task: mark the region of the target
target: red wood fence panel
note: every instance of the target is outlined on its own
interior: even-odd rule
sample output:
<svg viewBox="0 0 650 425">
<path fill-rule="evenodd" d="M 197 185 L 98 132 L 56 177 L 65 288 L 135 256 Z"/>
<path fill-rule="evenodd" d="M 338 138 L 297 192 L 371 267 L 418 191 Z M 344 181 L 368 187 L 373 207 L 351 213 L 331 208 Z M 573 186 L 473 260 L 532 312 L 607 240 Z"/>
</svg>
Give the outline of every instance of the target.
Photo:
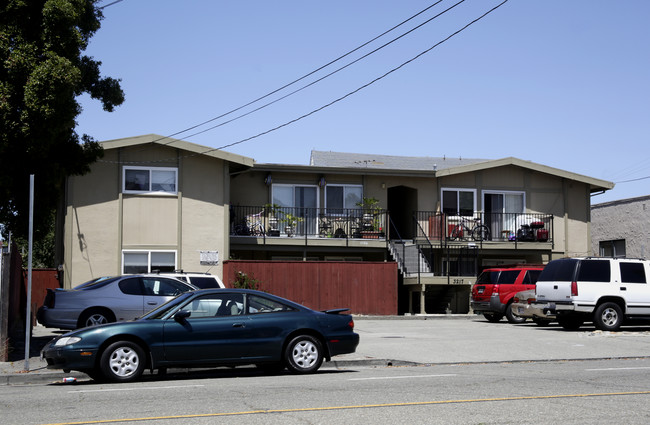
<svg viewBox="0 0 650 425">
<path fill-rule="evenodd" d="M 259 289 L 297 302 L 315 310 L 322 310 L 343 307 L 349 308 L 352 314 L 379 315 L 397 315 L 397 283 L 398 279 L 397 264 L 393 262 L 320 262 L 286 261 L 259 261 L 229 260 L 224 263 L 224 284 L 228 287 L 232 287 L 237 272 L 241 271 L 259 281 Z"/>
</svg>

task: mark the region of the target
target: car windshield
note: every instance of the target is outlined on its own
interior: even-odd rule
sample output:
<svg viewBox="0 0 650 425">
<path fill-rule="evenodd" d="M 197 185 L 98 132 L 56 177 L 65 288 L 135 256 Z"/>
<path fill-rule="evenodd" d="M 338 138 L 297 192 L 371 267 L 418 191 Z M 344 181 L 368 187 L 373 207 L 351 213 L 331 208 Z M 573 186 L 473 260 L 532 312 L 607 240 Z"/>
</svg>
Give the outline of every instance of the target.
<svg viewBox="0 0 650 425">
<path fill-rule="evenodd" d="M 188 292 L 180 295 L 177 297 L 170 300 L 144 315 L 140 319 L 147 320 L 151 320 L 160 319 L 166 317 L 173 310 L 174 310 L 188 298 L 192 295 L 192 292 Z"/>
</svg>

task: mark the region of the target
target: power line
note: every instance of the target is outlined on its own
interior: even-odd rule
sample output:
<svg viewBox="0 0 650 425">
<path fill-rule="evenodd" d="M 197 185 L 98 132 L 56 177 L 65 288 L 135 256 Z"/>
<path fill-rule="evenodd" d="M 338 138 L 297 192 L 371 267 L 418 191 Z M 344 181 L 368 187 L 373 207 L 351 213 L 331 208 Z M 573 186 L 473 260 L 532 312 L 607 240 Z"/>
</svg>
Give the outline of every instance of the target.
<svg viewBox="0 0 650 425">
<path fill-rule="evenodd" d="M 647 179 L 650 179 L 650 176 L 644 176 L 646 177 L 642 177 L 634 179 L 627 180 L 616 182 L 614 183 L 616 184 L 627 183 L 632 182 L 639 181 Z"/>
<path fill-rule="evenodd" d="M 207 150 L 203 154 L 233 146 L 243 143 L 270 133 L 294 123 L 314 114 L 345 99 L 379 81 L 396 71 L 416 60 L 463 31 L 472 25 L 499 8 L 510 0 L 504 0 L 502 2 L 442 40 L 405 62 L 362 86 L 338 98 L 327 104 L 299 117 L 253 136 L 220 147 Z"/>
<path fill-rule="evenodd" d="M 298 78 L 274 90 L 247 103 L 215 117 L 172 134 L 153 141 L 155 142 L 176 136 L 197 128 L 214 121 L 225 117 L 275 94 L 307 78 L 359 50 L 417 17 L 445 0 L 439 0 L 377 36 L 353 49 L 333 60 Z M 302 90 L 320 81 L 345 68 L 344 67 L 302 88 L 280 98 L 261 107 L 211 128 L 212 129 L 241 118 L 279 101 Z M 382 48 L 400 38 L 413 31 L 414 29 L 384 45 Z M 454 7 L 466 0 L 462 0 L 454 6 Z M 202 133 L 197 133 L 187 137 L 191 137 Z M 433 18 L 425 22 L 429 23 Z M 415 28 L 421 28 L 422 24 Z"/>
<path fill-rule="evenodd" d="M 199 153 L 183 156 L 185 158 L 202 155 L 246 142 L 260 137 L 285 127 L 299 121 L 325 109 L 355 94 L 379 81 L 428 53 L 437 47 L 465 30 L 472 25 L 481 20 L 508 2 L 510 0 L 504 0 L 486 12 L 468 23 L 448 36 L 427 49 L 380 76 L 350 92 L 320 107 L 298 117 L 265 131 L 241 140 L 215 148 L 212 148 Z M 145 161 L 148 163 L 163 162 L 170 161 L 168 160 Z"/>
<path fill-rule="evenodd" d="M 267 103 L 248 112 L 240 115 L 216 125 L 192 134 L 185 138 L 190 138 L 222 126 L 244 117 L 265 108 L 305 89 L 347 68 L 371 55 L 393 43 L 437 18 L 464 2 L 465 0 L 460 0 L 460 1 L 417 26 L 395 38 L 377 48 L 362 56 L 312 82 L 297 89 L 279 98 Z M 153 141 L 157 141 L 165 139 L 167 137 L 164 137 Z M 172 136 L 182 133 L 182 131 L 173 135 Z M 198 125 L 193 128 L 199 127 L 201 125 Z"/>
<path fill-rule="evenodd" d="M 103 6 L 96 8 L 100 10 L 113 5 L 117 3 L 124 1 L 122 0 L 116 0 L 112 2 Z"/>
</svg>

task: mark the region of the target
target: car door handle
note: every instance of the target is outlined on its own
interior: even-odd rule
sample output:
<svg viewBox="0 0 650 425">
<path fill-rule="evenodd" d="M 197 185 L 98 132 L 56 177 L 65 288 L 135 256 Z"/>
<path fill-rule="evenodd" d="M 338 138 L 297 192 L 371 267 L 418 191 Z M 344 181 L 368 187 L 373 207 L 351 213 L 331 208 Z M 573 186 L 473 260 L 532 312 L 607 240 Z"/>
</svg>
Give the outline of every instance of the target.
<svg viewBox="0 0 650 425">
<path fill-rule="evenodd" d="M 148 301 L 147 304 L 150 305 L 157 305 L 158 303 L 154 301 Z"/>
<path fill-rule="evenodd" d="M 558 286 L 556 285 L 554 285 L 554 289 L 558 289 Z"/>
<path fill-rule="evenodd" d="M 245 324 L 241 322 L 235 322 L 237 323 L 233 323 L 232 327 L 239 328 L 244 328 L 245 326 Z"/>
<path fill-rule="evenodd" d="M 626 291 L 626 287 L 620 287 L 621 292 L 622 291 Z"/>
</svg>

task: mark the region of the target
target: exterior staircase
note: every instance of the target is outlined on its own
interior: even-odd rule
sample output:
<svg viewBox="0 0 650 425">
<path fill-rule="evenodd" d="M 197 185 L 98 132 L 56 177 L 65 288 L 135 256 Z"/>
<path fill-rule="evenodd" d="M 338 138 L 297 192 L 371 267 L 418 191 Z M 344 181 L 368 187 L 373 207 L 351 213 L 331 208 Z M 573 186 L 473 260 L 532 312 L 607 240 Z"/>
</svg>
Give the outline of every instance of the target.
<svg viewBox="0 0 650 425">
<path fill-rule="evenodd" d="M 390 242 L 389 249 L 390 253 L 397 263 L 399 269 L 403 276 L 408 277 L 417 275 L 419 269 L 420 275 L 434 275 L 428 262 L 422 254 L 417 244 L 412 241 L 404 240 L 391 240 Z"/>
</svg>

